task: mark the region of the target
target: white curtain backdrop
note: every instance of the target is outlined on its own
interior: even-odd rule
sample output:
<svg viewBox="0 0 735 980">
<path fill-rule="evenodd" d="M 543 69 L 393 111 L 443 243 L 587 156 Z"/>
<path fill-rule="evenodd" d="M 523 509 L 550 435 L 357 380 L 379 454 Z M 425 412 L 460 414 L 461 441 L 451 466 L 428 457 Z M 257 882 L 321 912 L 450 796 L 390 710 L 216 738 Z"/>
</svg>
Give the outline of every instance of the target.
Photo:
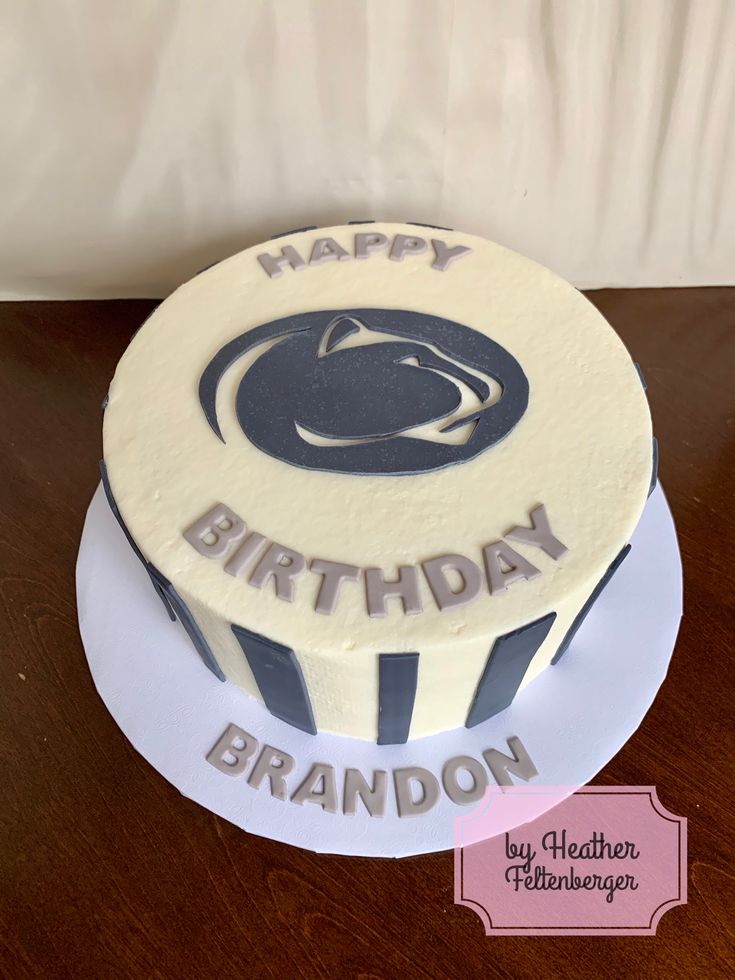
<svg viewBox="0 0 735 980">
<path fill-rule="evenodd" d="M 274 233 L 300 226 L 372 218 L 433 222 L 486 235 L 546 264 L 578 285 L 671 285 L 735 283 L 735 3 L 730 0 L 151 0 L 0 0 L 0 297 L 161 296 L 202 267 Z"/>
</svg>

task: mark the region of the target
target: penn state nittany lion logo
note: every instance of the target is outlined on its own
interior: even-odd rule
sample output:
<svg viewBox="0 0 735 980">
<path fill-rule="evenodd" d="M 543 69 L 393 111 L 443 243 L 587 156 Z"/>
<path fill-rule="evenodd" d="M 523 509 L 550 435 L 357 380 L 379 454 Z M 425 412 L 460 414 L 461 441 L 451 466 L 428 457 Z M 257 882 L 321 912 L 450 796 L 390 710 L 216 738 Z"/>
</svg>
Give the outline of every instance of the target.
<svg viewBox="0 0 735 980">
<path fill-rule="evenodd" d="M 250 351 L 247 368 L 236 391 L 236 413 L 241 428 L 251 442 L 269 455 L 302 468 L 354 474 L 408 475 L 435 470 L 472 459 L 507 436 L 525 413 L 528 402 L 528 381 L 516 358 L 492 339 L 457 322 L 413 311 L 362 308 L 302 313 L 257 326 L 222 347 L 204 370 L 199 383 L 199 400 L 211 428 L 224 442 L 216 410 L 217 387 L 226 371 Z"/>
</svg>

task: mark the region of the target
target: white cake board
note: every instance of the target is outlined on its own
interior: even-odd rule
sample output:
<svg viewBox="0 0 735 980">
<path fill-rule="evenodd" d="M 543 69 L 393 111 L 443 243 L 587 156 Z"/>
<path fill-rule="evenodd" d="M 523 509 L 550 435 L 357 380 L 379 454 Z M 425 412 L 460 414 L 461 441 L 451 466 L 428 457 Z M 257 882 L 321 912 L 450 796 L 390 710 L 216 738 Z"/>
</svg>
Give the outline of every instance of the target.
<svg viewBox="0 0 735 980">
<path fill-rule="evenodd" d="M 180 625 L 171 623 L 145 571 L 123 537 L 99 486 L 87 514 L 77 565 L 77 585 L 80 631 L 97 690 L 130 743 L 181 793 L 248 832 L 319 852 L 398 857 L 453 848 L 455 819 L 468 811 L 442 794 L 436 807 L 422 817 L 398 818 L 390 780 L 385 817 L 370 817 L 360 803 L 355 817 L 327 813 L 315 804 L 298 805 L 271 797 L 267 781 L 256 791 L 243 776 L 226 776 L 205 761 L 206 755 L 231 722 L 260 740 L 292 754 L 298 765 L 288 782 L 291 792 L 316 761 L 334 765 L 339 788 L 345 767 L 359 768 L 369 780 L 373 770 L 419 765 L 441 777 L 442 764 L 455 755 L 469 755 L 481 760 L 483 750 L 493 747 L 508 752 L 507 737 L 518 735 L 538 770 L 537 785 L 577 788 L 589 782 L 635 732 L 665 678 L 682 614 L 681 564 L 673 521 L 660 486 L 653 492 L 632 541 L 632 550 L 598 600 L 563 659 L 532 682 L 505 711 L 473 729 L 460 729 L 393 747 L 325 734 L 309 736 L 280 722 L 231 683 L 220 683 L 203 665 Z M 555 799 L 539 795 L 539 814 Z"/>
</svg>

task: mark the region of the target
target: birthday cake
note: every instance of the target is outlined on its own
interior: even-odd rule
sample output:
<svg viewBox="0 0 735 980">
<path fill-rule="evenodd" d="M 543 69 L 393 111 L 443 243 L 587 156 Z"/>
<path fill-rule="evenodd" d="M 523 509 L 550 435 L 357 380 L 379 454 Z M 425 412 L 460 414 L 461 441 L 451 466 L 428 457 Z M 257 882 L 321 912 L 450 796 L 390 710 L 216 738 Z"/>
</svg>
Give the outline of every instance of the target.
<svg viewBox="0 0 735 980">
<path fill-rule="evenodd" d="M 202 272 L 167 298 L 139 330 L 118 365 L 105 405 L 103 481 L 109 504 L 170 616 L 180 621 L 203 663 L 220 681 L 234 683 L 284 722 L 310 733 L 330 732 L 389 745 L 481 722 L 504 710 L 541 671 L 560 661 L 600 592 L 624 558 L 656 476 L 656 444 L 641 376 L 615 332 L 578 291 L 543 267 L 483 238 L 428 226 L 364 222 L 288 233 L 240 253 Z"/>
</svg>

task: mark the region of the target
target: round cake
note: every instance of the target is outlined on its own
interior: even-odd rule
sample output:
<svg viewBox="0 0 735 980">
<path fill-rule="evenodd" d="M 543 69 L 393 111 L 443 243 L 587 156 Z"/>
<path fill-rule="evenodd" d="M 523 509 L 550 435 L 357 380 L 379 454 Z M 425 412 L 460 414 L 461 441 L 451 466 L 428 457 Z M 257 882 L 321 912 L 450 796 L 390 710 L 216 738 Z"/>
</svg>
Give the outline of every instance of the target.
<svg viewBox="0 0 735 980">
<path fill-rule="evenodd" d="M 655 479 L 656 451 L 642 378 L 616 333 L 578 291 L 543 267 L 501 246 L 468 234 L 413 224 L 362 223 L 295 231 L 240 253 L 199 274 L 164 301 L 136 334 L 116 369 L 104 412 L 103 480 L 110 505 L 173 619 L 178 617 L 204 663 L 220 680 L 234 683 L 283 721 L 313 734 L 324 731 L 391 744 L 481 722 L 507 707 L 527 683 L 564 654 L 593 602 L 623 558 Z"/>
</svg>

